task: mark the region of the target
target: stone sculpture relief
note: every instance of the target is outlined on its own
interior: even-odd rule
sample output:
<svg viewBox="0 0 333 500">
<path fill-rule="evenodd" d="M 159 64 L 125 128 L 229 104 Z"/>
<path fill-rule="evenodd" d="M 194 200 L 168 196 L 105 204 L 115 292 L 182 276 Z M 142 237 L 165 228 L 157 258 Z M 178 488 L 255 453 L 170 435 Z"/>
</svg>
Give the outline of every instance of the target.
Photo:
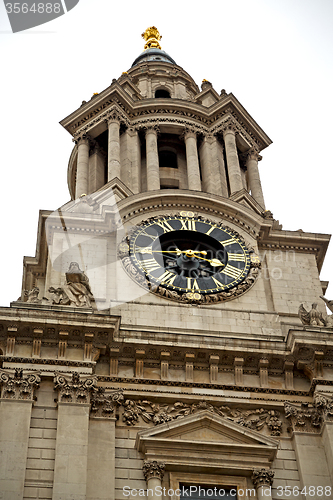
<svg viewBox="0 0 333 500">
<path fill-rule="evenodd" d="M 75 307 L 92 307 L 93 297 L 90 287 L 88 278 L 84 272 L 80 270 L 80 268 L 77 262 L 71 262 L 68 270 L 66 273 L 66 284 L 59 288 L 50 287 L 48 291 L 55 296 L 52 301 L 53 304 L 62 305 L 69 305 Z"/>
<path fill-rule="evenodd" d="M 299 317 L 304 325 L 319 326 L 327 326 L 327 321 L 323 317 L 322 313 L 321 312 L 317 310 L 317 303 L 313 303 L 312 305 L 312 309 L 308 312 L 304 307 L 302 303 L 300 306 L 298 312 Z"/>
</svg>

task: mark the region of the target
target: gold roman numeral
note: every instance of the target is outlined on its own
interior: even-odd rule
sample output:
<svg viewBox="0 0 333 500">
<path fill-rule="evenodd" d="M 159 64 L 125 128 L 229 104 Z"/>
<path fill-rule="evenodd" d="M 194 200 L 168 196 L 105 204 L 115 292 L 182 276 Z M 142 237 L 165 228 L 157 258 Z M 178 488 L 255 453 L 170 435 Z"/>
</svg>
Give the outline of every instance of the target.
<svg viewBox="0 0 333 500">
<path fill-rule="evenodd" d="M 161 266 L 157 263 L 155 259 L 151 258 L 152 259 L 149 259 L 141 261 L 141 265 L 147 272 L 151 272 L 161 268 Z"/>
<path fill-rule="evenodd" d="M 136 247 L 135 253 L 146 254 L 148 254 L 152 255 L 152 247 L 148 246 L 149 247 L 139 248 L 141 247 Z"/>
<path fill-rule="evenodd" d="M 182 225 L 181 230 L 185 230 L 196 231 L 195 222 L 197 221 L 190 219 L 187 220 L 179 219 Z"/>
<path fill-rule="evenodd" d="M 157 225 L 161 227 L 163 229 L 164 233 L 172 231 L 174 231 L 174 228 L 165 220 L 161 220 L 163 221 L 156 222 L 155 225 Z"/>
<path fill-rule="evenodd" d="M 157 233 L 156 235 L 152 235 L 148 233 L 144 230 L 140 232 L 139 235 L 142 236 L 140 235 L 151 238 L 153 241 L 158 237 Z"/>
<path fill-rule="evenodd" d="M 210 235 L 213 230 L 216 229 L 216 226 L 211 226 L 209 230 L 204 234 L 209 235 Z"/>
<path fill-rule="evenodd" d="M 234 261 L 238 261 L 245 262 L 246 259 L 244 254 L 242 253 L 243 254 L 232 253 L 228 253 L 228 260 Z"/>
<path fill-rule="evenodd" d="M 173 284 L 174 281 L 177 276 L 177 275 L 168 271 L 165 271 L 159 278 L 159 281 L 160 279 L 161 283 L 165 283 L 170 285 Z"/>
<path fill-rule="evenodd" d="M 199 290 L 199 287 L 197 282 L 196 279 L 192 278 L 187 278 L 187 289 L 191 289 L 191 290 L 195 289 Z M 193 283 L 192 285 L 192 281 L 193 279 Z"/>
<path fill-rule="evenodd" d="M 242 272 L 243 271 L 228 264 L 227 265 L 221 272 L 222 272 L 230 277 L 235 278 L 235 279 L 239 277 Z"/>
<path fill-rule="evenodd" d="M 218 288 L 224 288 L 224 285 L 213 276 L 212 275 L 212 279 Z"/>
<path fill-rule="evenodd" d="M 232 244 L 237 242 L 236 241 L 234 238 L 229 238 L 231 239 L 220 241 L 220 242 L 223 246 L 227 246 Z"/>
</svg>

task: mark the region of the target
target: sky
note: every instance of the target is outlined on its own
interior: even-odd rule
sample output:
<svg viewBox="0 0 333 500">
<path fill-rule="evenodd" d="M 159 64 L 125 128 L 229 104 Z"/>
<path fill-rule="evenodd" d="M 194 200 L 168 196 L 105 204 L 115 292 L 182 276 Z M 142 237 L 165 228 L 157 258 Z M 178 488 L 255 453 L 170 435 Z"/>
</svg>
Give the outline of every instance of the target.
<svg viewBox="0 0 333 500">
<path fill-rule="evenodd" d="M 80 107 L 82 100 L 89 100 L 94 92 L 101 92 L 130 67 L 135 58 L 142 52 L 144 44 L 141 34 L 147 27 L 155 25 L 162 35 L 161 47 L 200 84 L 203 79 L 208 79 L 219 94 L 222 89 L 233 93 L 274 143 L 262 152 L 263 159 L 259 164 L 266 206 L 287 230 L 302 229 L 308 233 L 333 233 L 332 184 L 333 88 L 333 2 L 329 0 L 215 0 L 195 5 L 193 1 L 143 2 L 136 1 L 82 0 L 68 13 L 46 24 L 18 33 L 12 33 L 3 2 L 0 0 L 1 107 L 0 133 L 1 153 L 0 158 L 2 207 L 0 257 L 1 274 L 0 305 L 7 306 L 20 295 L 24 255 L 35 256 L 38 217 L 39 209 L 54 210 L 70 200 L 67 184 L 67 166 L 73 143 L 70 135 L 58 122 Z M 320 278 L 331 283 L 326 296 L 333 300 L 333 243 L 331 241 Z"/>
</svg>

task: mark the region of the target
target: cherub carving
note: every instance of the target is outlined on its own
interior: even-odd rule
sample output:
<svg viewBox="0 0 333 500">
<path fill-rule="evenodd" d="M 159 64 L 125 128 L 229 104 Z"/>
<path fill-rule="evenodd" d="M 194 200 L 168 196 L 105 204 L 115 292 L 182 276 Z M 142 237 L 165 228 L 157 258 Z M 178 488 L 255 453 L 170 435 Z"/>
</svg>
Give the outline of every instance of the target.
<svg viewBox="0 0 333 500">
<path fill-rule="evenodd" d="M 304 308 L 303 304 L 300 305 L 298 313 L 299 317 L 304 325 L 319 326 L 326 326 L 327 323 L 323 316 L 321 312 L 317 310 L 317 303 L 313 303 L 312 306 L 312 310 L 308 311 Z"/>
</svg>

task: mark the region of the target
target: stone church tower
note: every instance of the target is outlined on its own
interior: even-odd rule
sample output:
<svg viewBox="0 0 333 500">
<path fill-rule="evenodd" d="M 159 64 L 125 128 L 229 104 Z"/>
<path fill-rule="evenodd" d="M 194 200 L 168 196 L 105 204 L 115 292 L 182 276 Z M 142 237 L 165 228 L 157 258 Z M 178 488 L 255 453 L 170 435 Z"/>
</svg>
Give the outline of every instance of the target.
<svg viewBox="0 0 333 500">
<path fill-rule="evenodd" d="M 328 284 L 318 278 L 329 241 L 329 235 L 284 230 L 265 205 L 258 167 L 262 151 L 272 142 L 233 94 L 217 93 L 209 81 L 203 80 L 201 87 L 160 47 L 160 34 L 154 26 L 144 32 L 145 47 L 130 69 L 60 122 L 76 141 L 68 164 L 68 183 L 71 201 L 54 212 L 40 211 L 36 256 L 25 258 L 21 299 L 0 310 L 1 395 L 0 406 L 0 500 L 120 500 L 145 496 L 175 500 L 186 497 L 191 486 L 192 498 L 203 498 L 246 499 L 290 499 L 333 498 L 333 322 L 321 298 Z"/>
</svg>

